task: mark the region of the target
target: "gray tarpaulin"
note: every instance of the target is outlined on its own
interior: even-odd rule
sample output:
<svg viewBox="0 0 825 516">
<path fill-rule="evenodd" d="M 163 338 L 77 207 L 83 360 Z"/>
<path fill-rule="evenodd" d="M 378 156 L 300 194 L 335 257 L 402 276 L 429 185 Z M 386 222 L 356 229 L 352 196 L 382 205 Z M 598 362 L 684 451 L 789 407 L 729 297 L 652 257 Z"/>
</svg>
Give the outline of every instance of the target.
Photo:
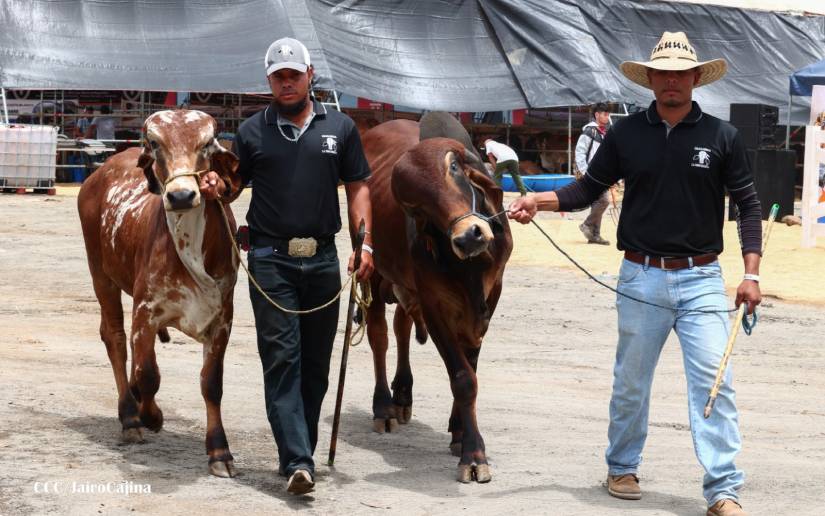
<svg viewBox="0 0 825 516">
<path fill-rule="evenodd" d="M 702 58 L 725 57 L 731 68 L 725 79 L 696 91 L 696 97 L 708 111 L 726 119 L 730 102 L 757 102 L 786 107 L 788 75 L 825 55 L 825 18 L 671 2 L 616 0 L 257 0 L 235 1 L 205 0 L 0 0 L 0 79 L 5 87 L 32 88 L 265 92 L 262 56 L 270 41 L 282 35 L 296 36 L 308 45 L 320 77 L 340 91 L 376 100 L 428 109 L 479 111 L 585 104 L 600 100 L 628 101 L 646 105 L 653 95 L 623 78 L 616 66 L 624 59 L 646 60 L 663 30 L 685 30 Z M 793 119 L 805 120 L 801 106 Z"/>
<path fill-rule="evenodd" d="M 381 101 L 434 110 L 463 111 L 492 111 L 526 107 L 527 103 L 476 0 L 407 1 L 403 0 L 372 0 L 339 2 L 328 0 L 307 1 L 319 37 L 331 67 L 336 87 L 346 93 Z"/>
<path fill-rule="evenodd" d="M 282 34 L 300 34 L 311 53 L 317 73 L 328 80 L 329 71 L 303 0 L 10 0 L 0 0 L 0 81 L 7 88 L 91 89 L 226 92 L 267 92 L 264 64 L 264 55 L 270 43 Z"/>
</svg>

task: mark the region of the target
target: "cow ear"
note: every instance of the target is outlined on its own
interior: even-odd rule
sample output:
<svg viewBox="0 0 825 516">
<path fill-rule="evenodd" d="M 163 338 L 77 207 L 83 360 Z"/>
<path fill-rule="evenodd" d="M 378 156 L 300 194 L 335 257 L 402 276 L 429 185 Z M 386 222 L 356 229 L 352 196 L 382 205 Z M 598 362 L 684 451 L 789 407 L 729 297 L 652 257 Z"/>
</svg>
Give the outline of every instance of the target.
<svg viewBox="0 0 825 516">
<path fill-rule="evenodd" d="M 148 185 L 148 189 L 151 193 L 160 195 L 161 191 L 159 182 L 156 177 L 153 170 L 154 158 L 149 147 L 144 147 L 143 151 L 139 157 L 138 160 L 137 166 L 142 169 L 147 180 Z"/>
<path fill-rule="evenodd" d="M 480 171 L 486 172 L 487 168 L 480 158 L 472 149 L 465 147 L 464 150 L 464 161 L 468 164 L 473 168 Z"/>
<path fill-rule="evenodd" d="M 212 151 L 210 155 L 210 169 L 216 172 L 226 184 L 227 189 L 222 200 L 225 202 L 230 202 L 237 198 L 241 191 L 242 180 L 238 172 L 239 160 L 237 156 L 232 152 L 223 147 L 217 140 L 213 140 Z"/>
<path fill-rule="evenodd" d="M 499 185 L 495 182 L 484 163 L 480 159 L 471 149 L 465 148 L 464 157 L 468 170 L 468 175 L 471 181 L 484 190 L 487 198 L 493 205 L 494 209 L 499 212 L 502 209 L 503 197 L 503 191 Z"/>
<path fill-rule="evenodd" d="M 489 175 L 483 167 L 479 170 L 472 166 L 468 166 L 468 175 L 470 180 L 484 191 L 487 201 L 492 204 L 493 212 L 500 212 L 503 208 L 503 190 Z"/>
</svg>

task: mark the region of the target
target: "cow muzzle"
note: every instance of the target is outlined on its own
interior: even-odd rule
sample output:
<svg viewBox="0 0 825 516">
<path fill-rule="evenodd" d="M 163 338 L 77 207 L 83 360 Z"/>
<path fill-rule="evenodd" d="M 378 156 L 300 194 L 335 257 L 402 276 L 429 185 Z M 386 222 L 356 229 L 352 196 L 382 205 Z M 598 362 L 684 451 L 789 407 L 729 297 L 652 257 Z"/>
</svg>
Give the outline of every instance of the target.
<svg viewBox="0 0 825 516">
<path fill-rule="evenodd" d="M 186 172 L 173 174 L 168 178 L 164 185 L 164 192 L 163 199 L 165 211 L 186 211 L 198 206 L 201 201 L 198 182 L 199 172 Z"/>
<path fill-rule="evenodd" d="M 474 257 L 486 250 L 493 239 L 493 234 L 488 222 L 477 217 L 473 216 L 462 220 L 454 226 L 451 235 L 451 243 L 453 250 L 457 257 L 463 260 Z"/>
</svg>

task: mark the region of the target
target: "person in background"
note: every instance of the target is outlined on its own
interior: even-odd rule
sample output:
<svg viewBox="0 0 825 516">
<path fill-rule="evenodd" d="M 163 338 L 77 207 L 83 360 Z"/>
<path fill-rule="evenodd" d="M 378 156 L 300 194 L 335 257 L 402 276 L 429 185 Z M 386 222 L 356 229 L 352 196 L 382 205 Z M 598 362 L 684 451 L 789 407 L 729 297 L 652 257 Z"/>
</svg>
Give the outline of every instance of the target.
<svg viewBox="0 0 825 516">
<path fill-rule="evenodd" d="M 610 122 L 610 112 L 607 103 L 596 103 L 592 109 L 594 120 L 585 125 L 575 147 L 575 158 L 576 164 L 581 174 L 586 174 L 589 164 L 595 155 L 604 138 Z M 603 215 L 609 204 L 609 190 L 605 190 L 590 206 L 591 212 L 579 228 L 586 238 L 588 243 L 604 245 L 609 245 L 610 242 L 602 237 L 600 232 Z"/>
<path fill-rule="evenodd" d="M 519 164 L 518 157 L 515 151 L 507 145 L 497 142 L 492 139 L 487 139 L 484 143 L 486 153 L 488 158 L 494 169 L 494 178 L 497 183 L 501 185 L 503 174 L 506 170 L 510 174 L 516 187 L 522 196 L 526 195 L 526 190 L 519 172 Z"/>
<path fill-rule="evenodd" d="M 108 106 L 102 106 L 100 110 L 100 115 L 93 118 L 86 132 L 86 137 L 101 140 L 115 140 L 115 132 L 116 122 L 115 118 L 111 116 L 111 108 Z"/>
<path fill-rule="evenodd" d="M 74 138 L 82 138 L 86 135 L 93 118 L 94 113 L 94 109 L 90 106 L 86 106 L 83 110 L 83 116 L 77 119 L 74 131 Z"/>
</svg>

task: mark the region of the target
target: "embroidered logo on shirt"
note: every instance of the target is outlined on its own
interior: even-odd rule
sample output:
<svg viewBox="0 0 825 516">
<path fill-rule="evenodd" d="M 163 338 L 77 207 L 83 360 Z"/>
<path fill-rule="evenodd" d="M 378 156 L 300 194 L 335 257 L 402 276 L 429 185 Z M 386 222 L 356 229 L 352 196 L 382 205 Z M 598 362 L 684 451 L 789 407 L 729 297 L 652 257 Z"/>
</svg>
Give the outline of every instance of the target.
<svg viewBox="0 0 825 516">
<path fill-rule="evenodd" d="M 337 155 L 337 135 L 321 135 L 321 153 L 332 154 Z"/>
<path fill-rule="evenodd" d="M 691 166 L 695 167 L 708 169 L 710 167 L 710 163 L 711 153 L 710 149 L 701 147 L 694 147 L 695 155 L 693 156 Z"/>
</svg>

